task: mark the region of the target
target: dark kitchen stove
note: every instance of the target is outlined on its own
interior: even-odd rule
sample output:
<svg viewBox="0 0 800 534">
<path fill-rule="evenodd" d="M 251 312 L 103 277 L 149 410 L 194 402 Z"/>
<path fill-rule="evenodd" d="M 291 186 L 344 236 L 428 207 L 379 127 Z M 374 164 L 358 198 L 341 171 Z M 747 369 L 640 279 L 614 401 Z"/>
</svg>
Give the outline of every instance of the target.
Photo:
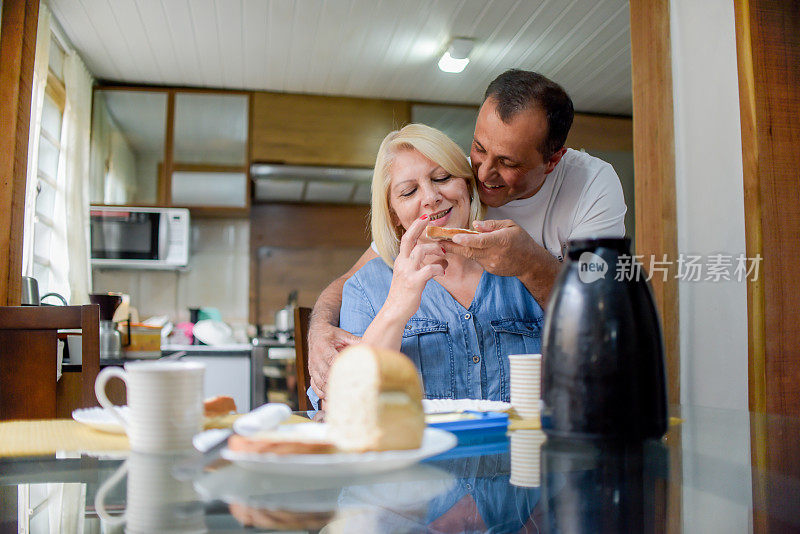
<svg viewBox="0 0 800 534">
<path fill-rule="evenodd" d="M 252 348 L 253 357 L 258 359 L 262 364 L 264 380 L 265 402 L 281 402 L 289 404 L 294 409 L 298 409 L 296 383 L 295 354 L 293 333 L 277 332 L 270 330 L 262 329 L 257 337 L 252 339 L 253 350 Z"/>
<path fill-rule="evenodd" d="M 274 346 L 279 346 L 294 347 L 294 332 L 282 332 L 263 330 L 252 341 L 253 345 Z"/>
</svg>

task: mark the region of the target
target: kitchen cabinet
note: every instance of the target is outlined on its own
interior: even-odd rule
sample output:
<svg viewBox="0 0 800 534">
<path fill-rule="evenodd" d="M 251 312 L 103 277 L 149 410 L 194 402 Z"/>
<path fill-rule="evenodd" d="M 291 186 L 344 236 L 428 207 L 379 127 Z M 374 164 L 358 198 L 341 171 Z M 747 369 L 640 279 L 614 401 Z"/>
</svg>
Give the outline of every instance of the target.
<svg viewBox="0 0 800 534">
<path fill-rule="evenodd" d="M 372 167 L 381 142 L 388 133 L 410 122 L 410 104 L 404 101 L 258 92 L 253 97 L 251 148 L 251 161 L 274 162 L 303 165 L 318 165 Z"/>
<path fill-rule="evenodd" d="M 247 148 L 249 95 L 240 93 L 206 93 L 177 91 L 175 95 L 175 117 L 173 151 L 173 161 L 175 166 L 183 164 L 200 164 L 230 166 L 245 166 L 247 162 Z"/>
<path fill-rule="evenodd" d="M 220 208 L 245 208 L 249 205 L 247 164 L 249 103 L 250 95 L 242 93 L 228 93 L 176 92 L 173 151 L 170 179 L 170 197 L 172 205 L 188 207 L 197 206 Z"/>
<path fill-rule="evenodd" d="M 163 203 L 159 196 L 159 185 L 163 180 L 163 169 L 167 132 L 168 93 L 164 91 L 147 91 L 131 89 L 99 89 L 94 92 L 91 144 L 90 179 L 90 200 L 92 204 L 123 205 L 158 205 Z"/>
<path fill-rule="evenodd" d="M 196 214 L 217 215 L 246 215 L 249 207 L 248 150 L 250 94 L 242 91 L 221 91 L 185 90 L 139 87 L 100 87 L 95 90 L 92 132 L 90 195 L 92 204 L 190 207 Z"/>
</svg>

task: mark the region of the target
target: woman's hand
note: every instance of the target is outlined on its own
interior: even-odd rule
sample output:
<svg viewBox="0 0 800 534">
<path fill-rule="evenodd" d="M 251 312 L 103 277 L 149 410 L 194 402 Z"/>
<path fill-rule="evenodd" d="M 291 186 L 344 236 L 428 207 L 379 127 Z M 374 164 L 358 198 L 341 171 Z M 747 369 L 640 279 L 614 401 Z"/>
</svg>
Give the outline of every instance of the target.
<svg viewBox="0 0 800 534">
<path fill-rule="evenodd" d="M 447 263 L 444 250 L 439 244 L 430 242 L 418 242 L 427 225 L 429 216 L 425 215 L 417 220 L 410 226 L 401 240 L 399 253 L 394 263 L 392 281 L 387 299 L 362 337 L 362 342 L 378 347 L 400 350 L 404 328 L 408 321 L 420 306 L 422 292 L 427 282 L 434 277 L 444 274 Z"/>
<path fill-rule="evenodd" d="M 439 243 L 424 241 L 420 243 L 419 238 L 424 232 L 428 222 L 428 216 L 424 215 L 412 224 L 401 239 L 399 253 L 394 263 L 392 283 L 385 303 L 393 308 L 400 316 L 405 317 L 403 324 L 416 312 L 420 304 L 422 292 L 427 282 L 436 276 L 443 275 L 447 266 L 444 250 Z"/>
</svg>

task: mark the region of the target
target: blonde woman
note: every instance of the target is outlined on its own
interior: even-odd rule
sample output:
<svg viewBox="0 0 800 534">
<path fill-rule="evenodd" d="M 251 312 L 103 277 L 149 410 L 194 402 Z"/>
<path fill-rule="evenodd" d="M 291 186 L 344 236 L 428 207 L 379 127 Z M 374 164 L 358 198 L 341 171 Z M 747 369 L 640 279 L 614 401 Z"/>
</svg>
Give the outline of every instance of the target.
<svg viewBox="0 0 800 534">
<path fill-rule="evenodd" d="M 509 401 L 509 353 L 540 353 L 540 331 L 544 312 L 517 278 L 496 276 L 484 271 L 478 263 L 455 254 L 446 253 L 440 244 L 425 237 L 426 226 L 471 228 L 473 221 L 481 219 L 483 210 L 469 163 L 457 145 L 440 131 L 421 124 L 411 124 L 391 133 L 383 140 L 378 153 L 372 183 L 371 220 L 372 234 L 379 257 L 370 261 L 350 278 L 344 286 L 340 320 L 341 328 L 361 337 L 363 343 L 399 350 L 411 358 L 421 372 L 426 398 L 473 398 Z M 316 394 L 309 388 L 309 396 L 316 405 Z"/>
</svg>

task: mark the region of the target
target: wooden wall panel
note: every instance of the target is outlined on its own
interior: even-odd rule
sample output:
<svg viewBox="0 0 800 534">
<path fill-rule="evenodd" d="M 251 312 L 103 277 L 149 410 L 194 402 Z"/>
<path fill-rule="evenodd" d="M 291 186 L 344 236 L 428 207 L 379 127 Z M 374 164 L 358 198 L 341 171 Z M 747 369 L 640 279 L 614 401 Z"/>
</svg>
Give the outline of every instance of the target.
<svg viewBox="0 0 800 534">
<path fill-rule="evenodd" d="M 288 293 L 293 290 L 298 290 L 298 306 L 313 307 L 321 291 L 333 280 L 350 269 L 364 252 L 366 247 L 326 248 L 288 248 L 264 247 L 254 260 L 256 272 L 255 319 L 254 324 L 273 324 L 276 312 L 286 306 Z"/>
<path fill-rule="evenodd" d="M 751 374 L 751 409 L 786 415 L 800 416 L 800 267 L 795 258 L 796 247 L 800 240 L 800 193 L 797 168 L 800 160 L 800 11 L 796 2 L 772 2 L 761 0 L 749 0 L 737 5 L 736 15 L 739 70 L 748 255 L 761 254 L 763 258 L 760 279 L 748 285 Z"/>
<path fill-rule="evenodd" d="M 800 415 L 800 269 L 795 258 L 795 248 L 800 239 L 800 194 L 798 190 L 797 163 L 800 159 L 800 11 L 796 2 L 772 2 L 761 0 L 745 0 L 735 3 L 736 28 L 743 158 L 747 255 L 752 258 L 759 253 L 764 259 L 757 281 L 748 280 L 748 310 L 750 407 L 752 411 L 795 416 Z M 794 530 L 778 517 L 766 515 L 765 509 L 791 509 L 792 504 L 786 504 L 786 491 L 774 477 L 767 477 L 765 473 L 781 473 L 791 477 L 800 476 L 800 457 L 797 453 L 796 433 L 770 423 L 771 419 L 755 414 L 751 426 L 751 443 L 754 516 L 754 532 L 780 532 Z"/>
<path fill-rule="evenodd" d="M 677 257 L 677 224 L 675 182 L 674 123 L 672 96 L 669 0 L 632 0 L 630 5 L 632 54 L 634 175 L 635 183 L 636 230 L 636 252 L 648 258 L 653 254 L 659 259 L 665 254 L 674 261 Z M 680 403 L 680 371 L 678 285 L 673 275 L 665 282 L 659 277 L 653 277 L 651 283 L 661 317 L 666 352 L 669 402 Z"/>
<path fill-rule="evenodd" d="M 251 146 L 250 155 L 252 161 L 277 162 L 296 164 L 372 167 L 381 141 L 392 130 L 401 127 L 410 121 L 410 103 L 401 101 L 258 92 L 253 97 Z"/>
<path fill-rule="evenodd" d="M 608 151 L 633 151 L 633 122 L 631 118 L 575 113 L 573 124 L 566 142 L 566 146 L 577 149 L 581 148 Z"/>
<path fill-rule="evenodd" d="M 272 324 L 275 310 L 285 306 L 289 291 L 296 289 L 300 290 L 299 301 L 301 306 L 313 306 L 320 291 L 335 278 L 346 272 L 369 246 L 369 209 L 365 206 L 350 206 L 295 204 L 256 204 L 251 207 L 251 229 L 249 321 L 254 324 Z"/>
<path fill-rule="evenodd" d="M 261 204 L 253 206 L 251 212 L 251 247 L 265 246 L 305 248 L 322 247 L 329 248 L 359 246 L 367 247 L 371 241 L 369 235 L 369 208 L 365 206 L 350 206 L 302 204 Z"/>
<path fill-rule="evenodd" d="M 2 4 L 2 26 L 0 30 L 0 126 L 0 218 L 0 305 L 19 305 L 21 286 L 23 223 L 32 80 L 39 7 L 39 0 L 4 0 Z"/>
<path fill-rule="evenodd" d="M 94 385 L 99 369 L 99 306 L 91 304 L 80 306 L 24 306 L 0 307 L 0 419 L 31 418 L 52 418 L 64 413 L 70 408 L 98 406 L 94 393 Z M 82 364 L 79 372 L 71 372 L 65 382 L 56 383 L 57 351 L 58 330 L 80 328 L 82 337 Z"/>
</svg>

